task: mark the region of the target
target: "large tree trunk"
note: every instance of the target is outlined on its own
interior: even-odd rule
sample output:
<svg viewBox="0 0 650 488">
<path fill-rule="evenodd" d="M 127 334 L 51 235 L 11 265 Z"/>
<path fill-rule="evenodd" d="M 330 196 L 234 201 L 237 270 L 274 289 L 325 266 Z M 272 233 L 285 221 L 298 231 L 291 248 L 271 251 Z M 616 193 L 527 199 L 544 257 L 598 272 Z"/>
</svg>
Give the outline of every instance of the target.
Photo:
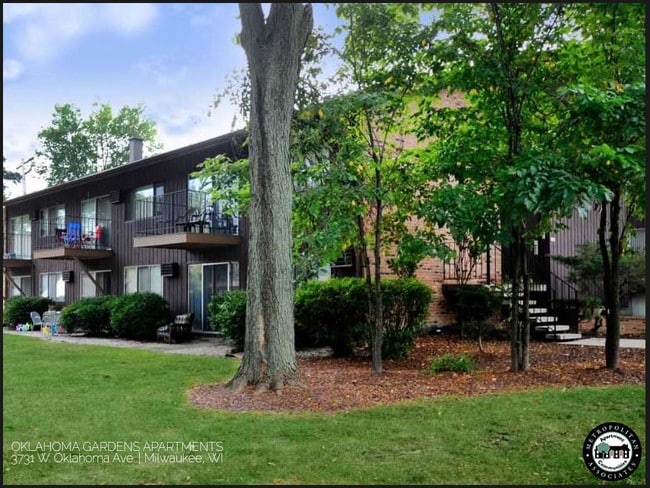
<svg viewBox="0 0 650 488">
<path fill-rule="evenodd" d="M 313 25 L 312 10 L 310 4 L 272 4 L 266 22 L 260 3 L 239 3 L 242 26 L 241 43 L 247 55 L 251 89 L 250 138 L 249 150 L 251 190 L 249 247 L 248 251 L 246 331 L 243 361 L 230 385 L 237 389 L 249 384 L 278 389 L 297 380 L 297 368 L 294 341 L 292 241 L 292 187 L 289 150 L 291 121 L 302 53 Z"/>
<path fill-rule="evenodd" d="M 606 369 L 617 369 L 619 361 L 620 333 L 620 259 L 622 252 L 622 233 L 620 229 L 620 222 L 622 209 L 621 202 L 621 192 L 618 187 L 614 192 L 614 198 L 610 203 L 604 202 L 601 212 L 600 224 L 598 230 L 599 242 L 603 264 L 603 279 L 606 314 L 606 332 L 605 355 Z M 607 246 L 606 232 L 608 207 L 609 209 L 609 250 Z"/>
</svg>

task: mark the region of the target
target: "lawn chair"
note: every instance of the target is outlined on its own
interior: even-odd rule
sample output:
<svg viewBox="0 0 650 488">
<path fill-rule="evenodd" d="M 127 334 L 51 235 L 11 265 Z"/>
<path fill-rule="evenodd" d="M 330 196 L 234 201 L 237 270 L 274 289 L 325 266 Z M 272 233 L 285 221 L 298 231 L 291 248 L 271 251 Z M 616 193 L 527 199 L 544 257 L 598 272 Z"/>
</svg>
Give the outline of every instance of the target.
<svg viewBox="0 0 650 488">
<path fill-rule="evenodd" d="M 157 333 L 157 341 L 162 340 L 170 344 L 173 342 L 182 342 L 191 338 L 191 332 L 194 319 L 194 313 L 184 314 L 176 315 L 174 322 L 158 328 Z"/>
<path fill-rule="evenodd" d="M 35 311 L 30 312 L 30 316 L 32 323 L 32 330 L 36 331 L 38 326 L 38 330 L 42 330 L 43 323 L 41 317 L 39 313 Z"/>
</svg>

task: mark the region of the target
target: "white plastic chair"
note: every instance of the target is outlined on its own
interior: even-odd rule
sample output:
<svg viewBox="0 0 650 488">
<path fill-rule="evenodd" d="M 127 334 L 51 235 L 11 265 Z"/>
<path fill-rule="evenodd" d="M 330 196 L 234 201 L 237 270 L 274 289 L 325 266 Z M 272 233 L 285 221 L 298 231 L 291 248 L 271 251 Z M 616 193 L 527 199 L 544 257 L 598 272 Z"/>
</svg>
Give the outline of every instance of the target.
<svg viewBox="0 0 650 488">
<path fill-rule="evenodd" d="M 32 328 L 33 331 L 37 330 L 36 328 L 38 327 L 38 330 L 43 330 L 42 329 L 43 323 L 41 319 L 41 317 L 39 313 L 35 311 L 30 312 L 30 317 L 33 325 Z"/>
</svg>

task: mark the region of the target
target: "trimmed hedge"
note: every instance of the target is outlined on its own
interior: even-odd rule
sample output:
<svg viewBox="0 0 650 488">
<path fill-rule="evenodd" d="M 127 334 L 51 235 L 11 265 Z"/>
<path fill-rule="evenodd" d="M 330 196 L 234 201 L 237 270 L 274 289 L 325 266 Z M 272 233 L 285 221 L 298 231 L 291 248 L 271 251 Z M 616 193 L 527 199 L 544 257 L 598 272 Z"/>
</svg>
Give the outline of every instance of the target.
<svg viewBox="0 0 650 488">
<path fill-rule="evenodd" d="M 96 297 L 84 298 L 63 308 L 61 315 L 61 323 L 69 333 L 74 332 L 83 332 L 90 336 L 97 336 L 107 334 L 111 332 L 111 311 L 112 305 L 116 297 L 112 296 L 100 296 Z"/>
<path fill-rule="evenodd" d="M 294 299 L 295 307 L 295 339 L 297 348 L 331 346 L 335 356 L 349 356 L 357 346 L 364 342 L 367 336 L 367 297 L 364 280 L 356 278 L 337 278 L 323 281 L 309 281 L 296 290 Z"/>
<path fill-rule="evenodd" d="M 170 322 L 170 311 L 168 302 L 158 294 L 149 292 L 138 292 L 131 294 L 118 296 L 111 300 L 111 310 L 110 325 L 113 332 L 116 336 L 128 339 L 143 340 L 155 340 L 158 327 Z"/>
<path fill-rule="evenodd" d="M 368 299 L 365 281 L 359 278 L 336 278 L 323 281 L 309 281 L 298 288 L 294 294 L 295 345 L 297 349 L 316 347 L 332 347 L 335 356 L 350 356 L 355 348 L 370 341 L 371 329 L 367 315 Z M 416 336 L 422 331 L 432 297 L 431 289 L 414 278 L 382 280 L 384 329 L 382 355 L 383 359 L 394 359 L 407 356 L 413 348 Z M 212 297 L 209 305 L 210 319 L 227 338 L 233 340 L 239 350 L 243 350 L 245 335 L 246 291 L 236 290 Z"/>
<path fill-rule="evenodd" d="M 36 311 L 41 315 L 48 310 L 49 306 L 55 303 L 49 298 L 38 296 L 17 296 L 8 299 L 3 313 L 3 324 L 13 327 L 19 324 L 32 323 L 30 315 L 31 311 Z"/>
<path fill-rule="evenodd" d="M 223 333 L 224 337 L 233 341 L 237 351 L 242 351 L 244 347 L 245 333 L 246 309 L 246 292 L 241 290 L 234 290 L 218 295 L 213 295 L 208 305 L 211 323 L 215 325 L 219 331 Z"/>
<path fill-rule="evenodd" d="M 422 332 L 432 298 L 432 292 L 430 288 L 414 278 L 406 278 L 391 280 L 382 280 L 383 327 L 382 354 L 382 359 L 395 359 L 407 357 L 414 347 L 415 338 Z"/>
</svg>

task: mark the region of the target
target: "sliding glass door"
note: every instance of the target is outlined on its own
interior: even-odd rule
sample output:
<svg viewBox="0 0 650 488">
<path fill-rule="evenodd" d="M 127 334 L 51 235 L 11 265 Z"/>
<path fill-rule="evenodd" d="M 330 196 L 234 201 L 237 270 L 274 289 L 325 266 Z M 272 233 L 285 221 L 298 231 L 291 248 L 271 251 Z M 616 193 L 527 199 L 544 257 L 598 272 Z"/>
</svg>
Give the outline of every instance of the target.
<svg viewBox="0 0 650 488">
<path fill-rule="evenodd" d="M 226 263 L 190 264 L 188 272 L 188 296 L 189 310 L 195 314 L 194 327 L 196 331 L 202 331 L 206 332 L 215 331 L 215 327 L 210 324 L 209 316 L 208 305 L 212 296 L 221 294 L 239 286 L 238 279 L 238 263 L 234 262 Z"/>
</svg>

